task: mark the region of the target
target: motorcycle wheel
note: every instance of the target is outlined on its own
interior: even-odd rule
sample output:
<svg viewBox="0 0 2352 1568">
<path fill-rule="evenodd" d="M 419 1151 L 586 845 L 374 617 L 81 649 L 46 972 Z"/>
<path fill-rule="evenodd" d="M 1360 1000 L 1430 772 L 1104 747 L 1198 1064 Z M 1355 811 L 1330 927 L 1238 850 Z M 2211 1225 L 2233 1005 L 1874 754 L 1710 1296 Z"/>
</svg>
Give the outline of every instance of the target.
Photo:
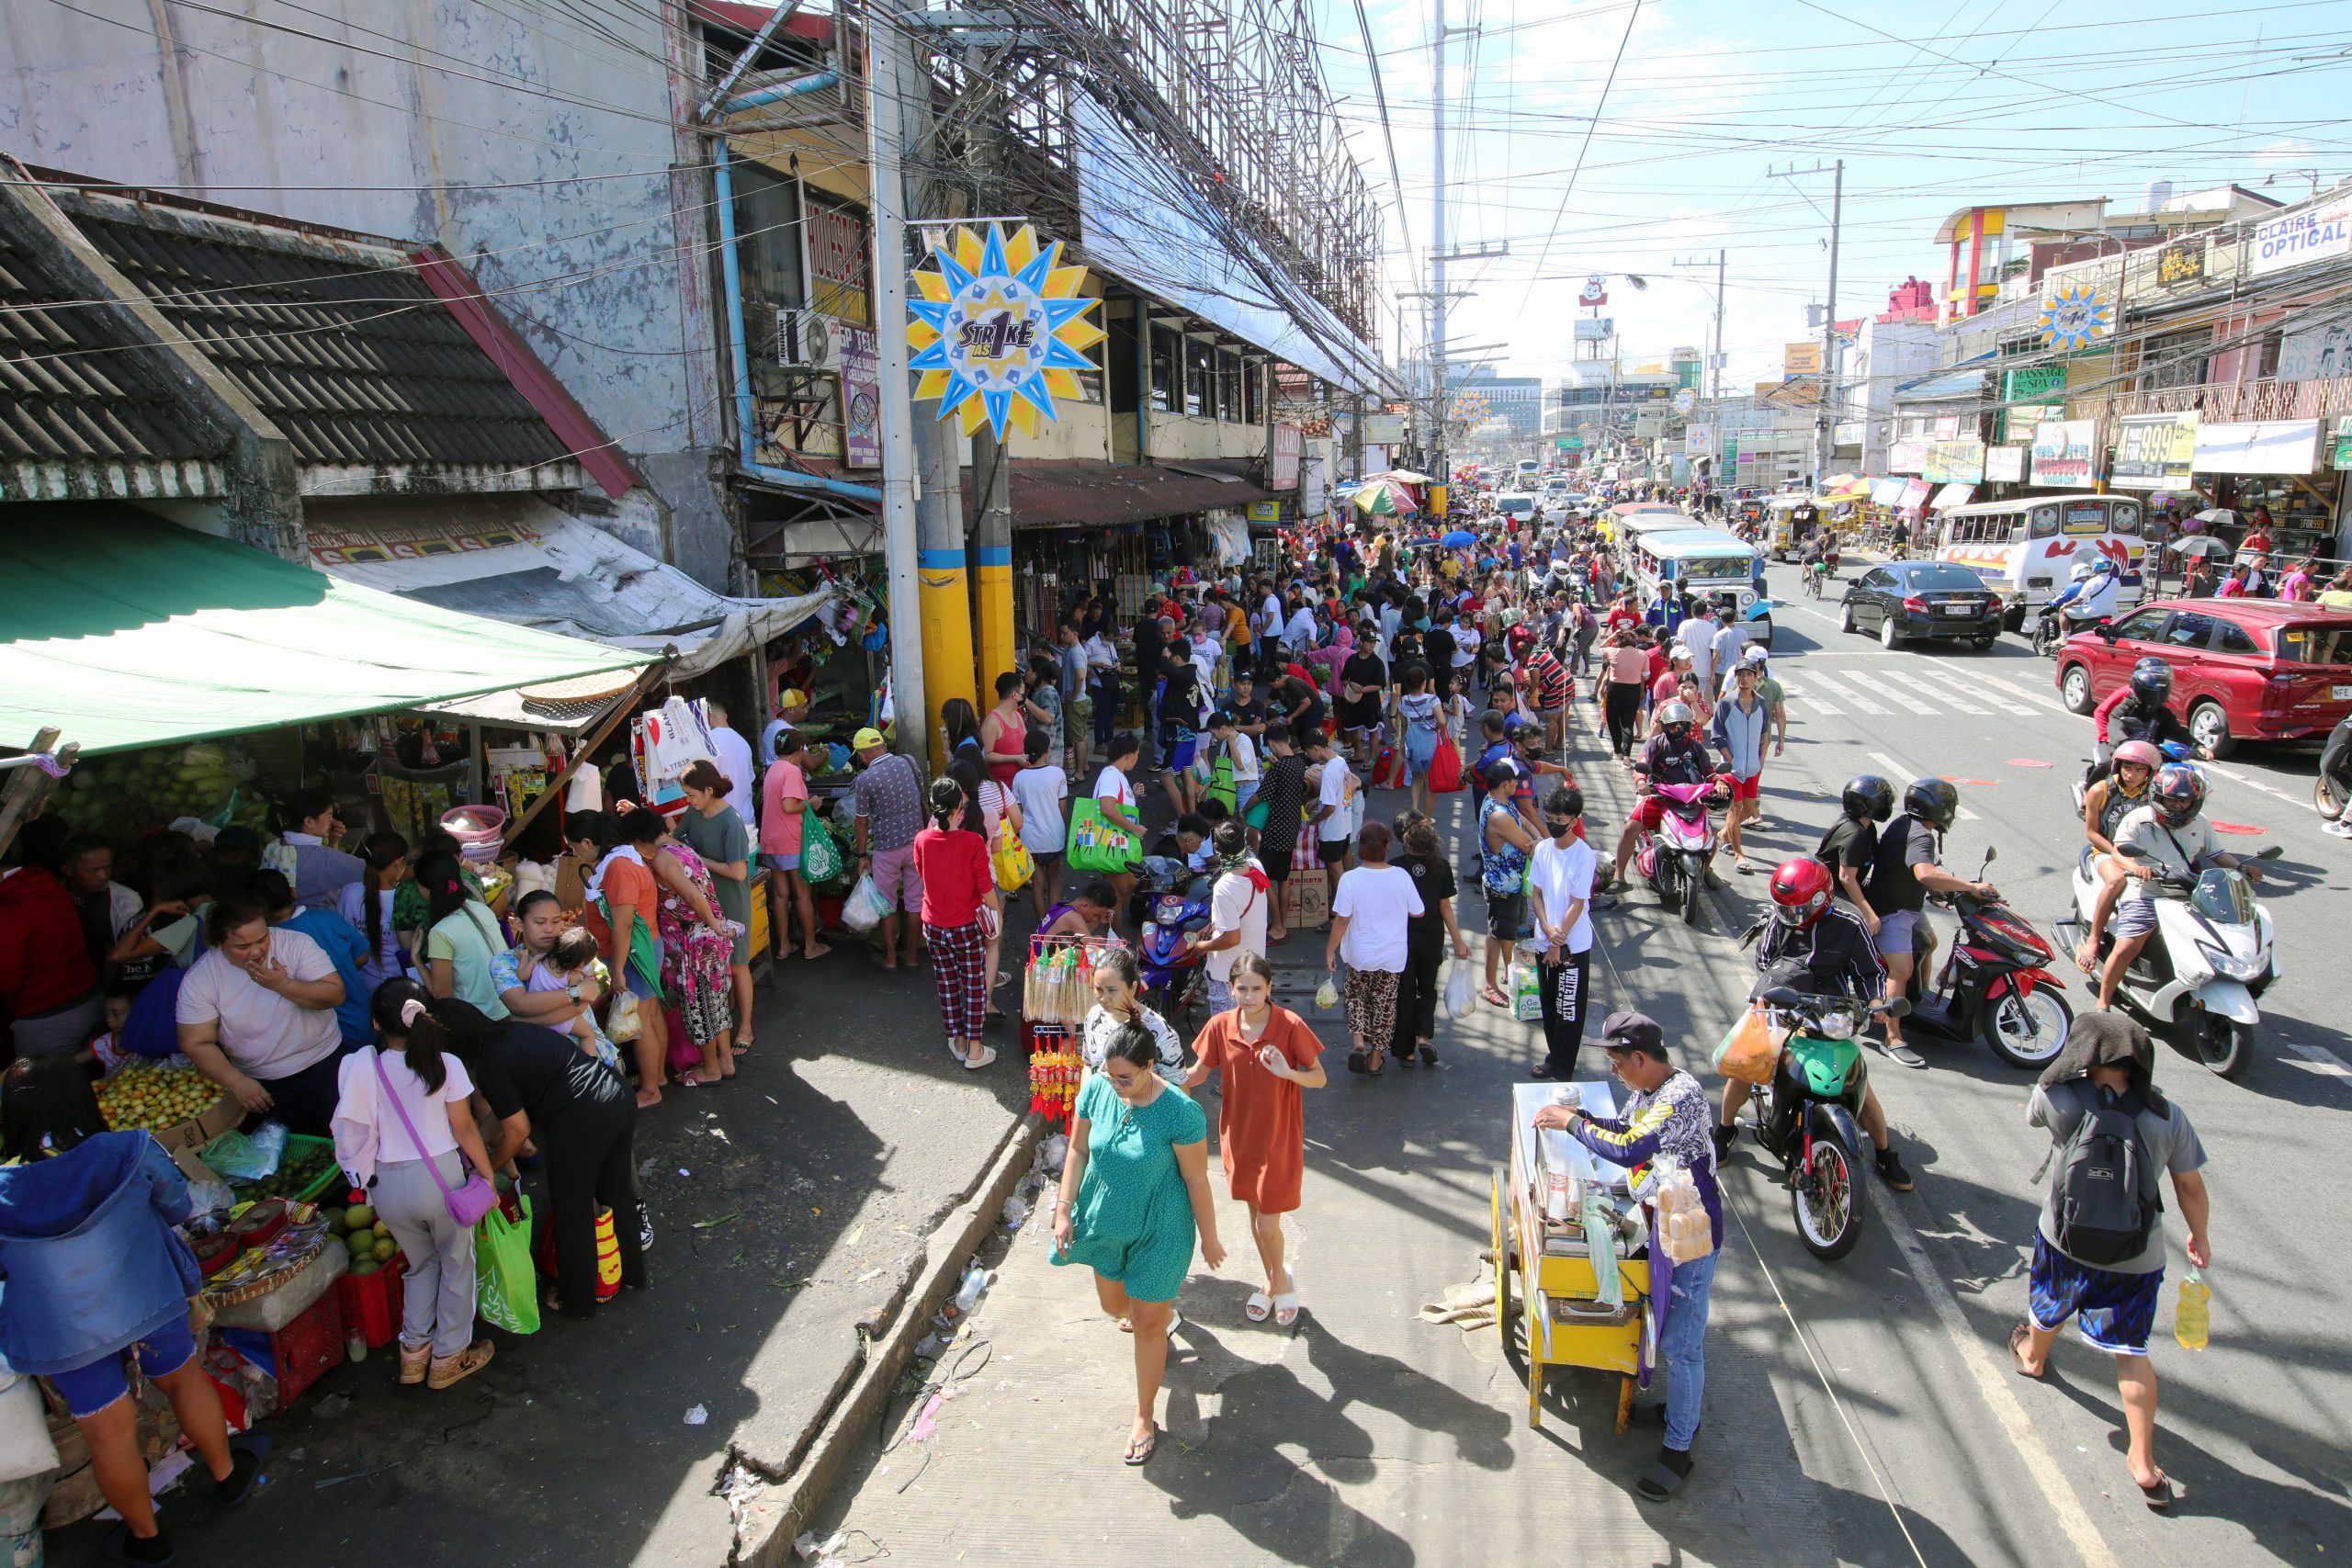
<svg viewBox="0 0 2352 1568">
<path fill-rule="evenodd" d="M 1701 901 L 1702 890 L 1701 880 L 1685 874 L 1682 879 L 1679 902 L 1682 918 L 1687 925 L 1696 927 L 1701 924 Z"/>
<path fill-rule="evenodd" d="M 2347 804 L 2346 796 L 2336 789 L 2332 780 L 2324 773 L 2314 780 L 2313 801 L 2315 809 L 2324 820 L 2334 821 L 2342 818 Z"/>
<path fill-rule="evenodd" d="M 2242 1073 L 2252 1058 L 2253 1029 L 2208 1011 L 2196 1021 L 2193 1045 L 2199 1062 L 2215 1075 L 2232 1080 Z"/>
<path fill-rule="evenodd" d="M 2074 1016 L 2064 996 L 2053 988 L 2037 987 L 2030 997 L 2022 997 L 2013 988 L 1982 1012 L 1978 1038 L 1994 1055 L 2014 1067 L 2038 1071 L 2047 1066 L 2063 1047 Z"/>
<path fill-rule="evenodd" d="M 1860 1242 L 1865 1201 L 1852 1154 L 1838 1134 L 1826 1110 L 1815 1105 L 1806 1111 L 1811 1147 L 1809 1162 L 1792 1168 L 1790 1191 L 1792 1215 L 1804 1247 L 1823 1261 L 1833 1262 L 1847 1257 Z"/>
</svg>

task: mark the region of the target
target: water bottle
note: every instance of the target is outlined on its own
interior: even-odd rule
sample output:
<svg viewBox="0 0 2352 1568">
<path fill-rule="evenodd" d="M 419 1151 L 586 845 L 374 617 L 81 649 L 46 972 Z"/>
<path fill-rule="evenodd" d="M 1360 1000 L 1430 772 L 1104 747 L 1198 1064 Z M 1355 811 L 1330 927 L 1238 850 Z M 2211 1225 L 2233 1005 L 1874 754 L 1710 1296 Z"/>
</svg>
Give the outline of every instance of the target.
<svg viewBox="0 0 2352 1568">
<path fill-rule="evenodd" d="M 959 1313 L 969 1314 L 990 1282 L 990 1277 L 981 1266 L 976 1262 L 969 1269 L 963 1280 L 956 1299 L 956 1305 Z"/>
<path fill-rule="evenodd" d="M 2176 1337 L 2183 1348 L 2193 1350 L 2207 1348 L 2210 1330 L 2210 1290 L 2198 1269 L 2192 1265 L 2179 1287 L 2176 1315 Z"/>
<path fill-rule="evenodd" d="M 368 1344 L 363 1331 L 357 1325 L 348 1329 L 346 1336 L 346 1359 L 356 1364 L 365 1360 L 368 1354 Z"/>
</svg>

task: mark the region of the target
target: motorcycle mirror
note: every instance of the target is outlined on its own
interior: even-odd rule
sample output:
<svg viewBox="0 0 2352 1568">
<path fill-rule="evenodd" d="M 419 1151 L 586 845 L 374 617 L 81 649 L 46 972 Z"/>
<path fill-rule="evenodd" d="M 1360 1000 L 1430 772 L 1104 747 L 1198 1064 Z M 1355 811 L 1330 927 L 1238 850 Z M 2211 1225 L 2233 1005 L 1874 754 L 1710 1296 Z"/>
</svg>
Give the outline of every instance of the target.
<svg viewBox="0 0 2352 1568">
<path fill-rule="evenodd" d="M 1801 993 L 1788 987 L 1776 987 L 1765 991 L 1757 1000 L 1769 1007 L 1785 1009 L 1801 1005 L 1804 998 Z"/>
<path fill-rule="evenodd" d="M 1740 944 L 1743 948 L 1751 946 L 1756 942 L 1766 929 L 1767 921 L 1759 920 L 1749 927 L 1741 939 Z"/>
<path fill-rule="evenodd" d="M 1985 848 L 1984 864 L 1987 866 L 1997 859 L 1997 846 L 1989 845 Z"/>
<path fill-rule="evenodd" d="M 2259 861 L 2267 861 L 2277 859 L 2283 855 L 2285 848 L 2281 845 L 2273 845 L 2258 852 L 2254 858 Z"/>
</svg>

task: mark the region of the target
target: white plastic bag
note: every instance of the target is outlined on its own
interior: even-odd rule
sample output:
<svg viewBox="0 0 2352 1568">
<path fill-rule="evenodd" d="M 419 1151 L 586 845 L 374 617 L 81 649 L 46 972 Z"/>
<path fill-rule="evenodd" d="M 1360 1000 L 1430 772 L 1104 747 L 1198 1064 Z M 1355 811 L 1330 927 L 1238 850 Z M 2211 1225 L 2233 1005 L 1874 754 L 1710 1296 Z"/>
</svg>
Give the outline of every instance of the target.
<svg viewBox="0 0 2352 1568">
<path fill-rule="evenodd" d="M 1444 998 L 1448 1017 L 1458 1020 L 1468 1016 L 1475 1010 L 1476 1000 L 1476 987 L 1466 962 L 1456 960 L 1450 964 Z"/>
<path fill-rule="evenodd" d="M 1318 987 L 1315 996 L 1315 1005 L 1320 1010 L 1329 1010 L 1338 1006 L 1340 999 L 1339 988 L 1331 978 L 1327 977 Z"/>
<path fill-rule="evenodd" d="M 870 873 L 861 874 L 843 905 L 843 921 L 848 928 L 858 932 L 871 931 L 892 911 L 892 902 L 879 891 Z"/>
</svg>

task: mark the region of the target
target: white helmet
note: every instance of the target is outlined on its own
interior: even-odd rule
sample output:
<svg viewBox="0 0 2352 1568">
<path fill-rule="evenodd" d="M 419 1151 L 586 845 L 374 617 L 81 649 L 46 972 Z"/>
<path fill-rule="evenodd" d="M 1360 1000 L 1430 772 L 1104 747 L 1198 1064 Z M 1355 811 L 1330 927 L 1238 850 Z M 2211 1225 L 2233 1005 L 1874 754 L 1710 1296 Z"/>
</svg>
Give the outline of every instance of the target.
<svg viewBox="0 0 2352 1568">
<path fill-rule="evenodd" d="M 2073 581 L 2079 582 L 2086 581 L 2097 573 L 2098 567 L 2090 560 L 2079 560 L 2074 564 L 2070 576 Z"/>
</svg>

